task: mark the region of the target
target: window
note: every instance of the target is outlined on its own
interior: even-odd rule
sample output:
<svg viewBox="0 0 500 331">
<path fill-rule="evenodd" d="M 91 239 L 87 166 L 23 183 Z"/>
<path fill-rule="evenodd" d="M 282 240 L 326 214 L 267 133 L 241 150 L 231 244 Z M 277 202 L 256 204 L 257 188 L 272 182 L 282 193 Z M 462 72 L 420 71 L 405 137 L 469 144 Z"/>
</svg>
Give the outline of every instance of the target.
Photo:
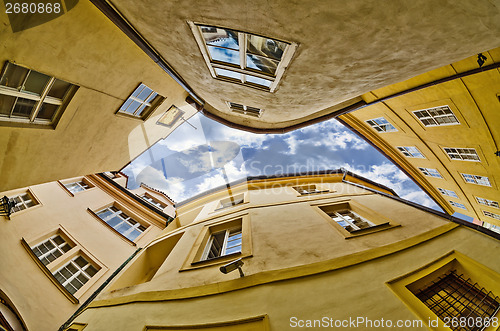
<svg viewBox="0 0 500 331">
<path fill-rule="evenodd" d="M 500 220 L 500 215 L 492 213 L 488 211 L 484 211 L 483 209 L 483 213 L 485 216 L 493 218 L 497 220 Z"/>
<path fill-rule="evenodd" d="M 464 173 L 461 174 L 466 182 L 469 183 L 485 186 L 487 186 L 491 187 L 491 184 L 488 177 L 475 175 L 467 174 L 463 174 Z"/>
<path fill-rule="evenodd" d="M 235 112 L 246 115 L 256 117 L 260 117 L 262 113 L 262 110 L 258 108 L 243 105 L 231 102 L 227 102 L 230 108 L 233 112 Z"/>
<path fill-rule="evenodd" d="M 296 44 L 224 28 L 197 24 L 189 22 L 211 74 L 214 78 L 254 87 L 274 92 L 293 54 Z"/>
<path fill-rule="evenodd" d="M 240 253 L 242 249 L 242 230 L 240 226 L 236 228 L 230 229 L 225 230 L 212 234 L 203 254 L 202 260 L 207 260 L 235 253 Z"/>
<path fill-rule="evenodd" d="M 144 119 L 151 113 L 154 108 L 158 106 L 164 98 L 148 87 L 144 84 L 141 83 L 123 104 L 118 111 L 118 113 L 124 114 L 139 118 Z"/>
<path fill-rule="evenodd" d="M 244 203 L 244 195 L 242 194 L 237 194 L 239 195 L 232 196 L 228 198 L 221 200 L 220 201 L 217 209 L 229 208 L 230 207 Z"/>
<path fill-rule="evenodd" d="M 431 126 L 452 125 L 456 125 L 460 124 L 460 123 L 450 108 L 446 105 L 447 106 L 443 106 L 414 111 L 413 112 L 416 117 L 421 121 L 424 126 Z"/>
<path fill-rule="evenodd" d="M 416 147 L 411 147 L 398 147 L 397 148 L 404 156 L 414 158 L 425 158 Z"/>
<path fill-rule="evenodd" d="M 98 269 L 87 261 L 83 256 L 77 256 L 70 261 L 65 265 L 53 274 L 59 283 L 64 287 L 72 294 L 74 294 L 98 272 Z"/>
<path fill-rule="evenodd" d="M 167 205 L 161 202 L 149 195 L 150 194 L 145 193 L 140 197 L 149 203 L 162 210 L 165 208 L 166 208 Z"/>
<path fill-rule="evenodd" d="M 33 252 L 40 261 L 45 265 L 47 265 L 70 250 L 73 246 L 65 240 L 60 234 L 58 234 L 53 236 L 39 244 L 31 248 Z"/>
<path fill-rule="evenodd" d="M 16 212 L 35 206 L 37 203 L 29 192 L 27 192 L 14 196 L 8 197 L 15 202 L 15 206 L 12 210 L 13 213 Z"/>
<path fill-rule="evenodd" d="M 373 128 L 378 132 L 397 132 L 398 130 L 390 123 L 383 117 L 382 117 L 374 119 L 369 120 L 365 121 Z"/>
<path fill-rule="evenodd" d="M 107 224 L 119 233 L 131 241 L 135 240 L 138 236 L 146 230 L 146 226 L 143 225 L 134 220 L 126 214 L 121 210 L 114 206 L 111 206 L 97 212 L 97 216 L 103 220 Z"/>
<path fill-rule="evenodd" d="M 457 194 L 454 191 L 440 188 L 437 188 L 441 194 L 452 197 L 457 198 L 458 198 Z"/>
<path fill-rule="evenodd" d="M 24 123 L 29 123 L 39 125 L 55 125 L 61 116 L 64 108 L 76 90 L 75 86 L 69 83 L 41 73 L 7 62 L 4 67 L 0 77 L 0 121 Z"/>
<path fill-rule="evenodd" d="M 500 307 L 500 299 L 492 293 L 486 290 L 478 284 L 462 274 L 458 274 L 454 269 L 434 281 L 428 286 L 414 294 L 421 301 L 442 320 L 448 319 L 460 321 L 462 318 L 467 321 L 470 318 L 475 319 L 479 317 L 483 320 L 493 317 Z M 453 323 L 450 327 L 454 330 L 480 330 L 477 328 L 473 328 L 474 324 L 469 327 L 462 327 Z"/>
<path fill-rule="evenodd" d="M 500 233 L 500 226 L 491 224 L 487 222 L 483 222 L 483 227 L 490 229 L 490 230 L 495 232 Z"/>
<path fill-rule="evenodd" d="M 419 170 L 426 176 L 438 178 L 443 178 L 440 174 L 436 169 L 429 168 L 425 168 L 419 167 Z"/>
<path fill-rule="evenodd" d="M 450 205 L 451 205 L 458 208 L 462 209 L 467 210 L 467 209 L 464 204 L 463 204 L 449 200 Z"/>
<path fill-rule="evenodd" d="M 477 202 L 480 204 L 496 208 L 500 208 L 499 203 L 496 201 L 491 200 L 483 198 L 477 197 L 476 198 Z"/>
<path fill-rule="evenodd" d="M 334 212 L 330 215 L 335 222 L 336 222 L 349 232 L 351 233 L 360 230 L 368 228 L 375 226 L 375 224 L 349 210 L 341 210 L 337 212 Z"/>
<path fill-rule="evenodd" d="M 74 194 L 78 192 L 84 191 L 90 188 L 90 186 L 86 183 L 83 181 L 76 181 L 78 182 L 66 183 L 68 184 L 63 184 L 70 192 Z"/>
<path fill-rule="evenodd" d="M 471 148 L 443 148 L 451 160 L 456 160 L 469 161 L 480 162 L 480 159 L 475 149 Z"/>
<path fill-rule="evenodd" d="M 180 109 L 174 105 L 173 105 L 158 119 L 157 124 L 169 127 L 169 128 L 173 126 L 177 121 L 180 117 L 184 120 L 183 116 L 184 112 Z"/>
<path fill-rule="evenodd" d="M 292 188 L 302 195 L 307 195 L 312 194 L 329 192 L 329 190 L 320 190 L 315 186 L 317 185 L 305 185 L 301 186 L 297 186 Z"/>
</svg>

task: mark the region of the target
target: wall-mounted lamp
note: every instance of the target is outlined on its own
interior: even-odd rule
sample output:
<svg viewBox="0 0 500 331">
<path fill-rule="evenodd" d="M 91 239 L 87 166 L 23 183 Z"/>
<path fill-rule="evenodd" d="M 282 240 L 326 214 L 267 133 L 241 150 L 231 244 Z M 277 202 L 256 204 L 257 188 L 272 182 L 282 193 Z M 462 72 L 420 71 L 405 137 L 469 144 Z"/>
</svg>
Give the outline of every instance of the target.
<svg viewBox="0 0 500 331">
<path fill-rule="evenodd" d="M 11 200 L 6 196 L 5 196 L 1 198 L 0 199 L 0 216 L 6 216 L 8 220 L 10 218 L 8 217 L 12 214 L 12 210 L 15 206 L 15 202 Z"/>
<path fill-rule="evenodd" d="M 240 276 L 240 277 L 244 277 L 244 274 L 241 268 L 242 267 L 244 263 L 243 262 L 241 259 L 237 259 L 237 260 L 231 262 L 227 264 L 220 267 L 220 271 L 225 274 L 226 274 L 237 269 L 238 269 Z"/>
</svg>

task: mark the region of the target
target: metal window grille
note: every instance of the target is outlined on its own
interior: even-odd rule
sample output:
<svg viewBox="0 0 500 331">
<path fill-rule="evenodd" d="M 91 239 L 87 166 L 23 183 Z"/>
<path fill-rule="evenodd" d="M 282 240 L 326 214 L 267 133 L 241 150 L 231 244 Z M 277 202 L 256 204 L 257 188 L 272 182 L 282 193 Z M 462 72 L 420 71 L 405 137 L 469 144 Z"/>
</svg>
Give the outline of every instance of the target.
<svg viewBox="0 0 500 331">
<path fill-rule="evenodd" d="M 450 158 L 452 160 L 457 160 L 468 161 L 479 162 L 481 161 L 475 149 L 471 148 L 443 148 L 444 150 Z"/>
<path fill-rule="evenodd" d="M 398 130 L 390 123 L 383 117 L 379 117 L 381 118 L 371 119 L 366 121 L 368 124 L 378 132 L 397 132 Z"/>
<path fill-rule="evenodd" d="M 56 279 L 72 294 L 76 293 L 88 280 L 98 272 L 98 269 L 89 263 L 86 259 L 81 256 L 77 256 L 60 269 L 53 274 Z"/>
<path fill-rule="evenodd" d="M 441 194 L 452 197 L 457 198 L 458 198 L 457 194 L 454 191 L 440 188 L 436 188 L 440 191 Z"/>
<path fill-rule="evenodd" d="M 411 146 L 408 146 L 404 147 L 397 147 L 397 148 L 404 156 L 414 158 L 425 158 L 422 153 L 418 150 L 418 148 Z"/>
<path fill-rule="evenodd" d="M 39 244 L 32 248 L 32 250 L 34 253 L 44 265 L 47 265 L 70 250 L 73 247 L 68 243 L 59 235 L 56 235 Z"/>
<path fill-rule="evenodd" d="M 134 220 L 122 211 L 114 206 L 103 209 L 96 214 L 105 222 L 118 232 L 127 238 L 132 241 L 136 239 L 141 233 L 145 231 L 146 227 L 138 222 Z"/>
<path fill-rule="evenodd" d="M 470 278 L 465 279 L 463 275 L 458 275 L 454 269 L 448 273 L 440 277 L 429 286 L 415 294 L 424 304 L 443 320 L 446 316 L 451 319 L 456 318 L 476 318 L 480 317 L 483 321 L 487 318 L 494 316 L 499 309 L 500 305 L 499 298 L 476 283 L 473 283 Z M 454 330 L 465 331 L 481 330 L 482 328 L 474 325 L 470 326 L 468 325 L 464 327 L 462 326 L 450 327 Z"/>
<path fill-rule="evenodd" d="M 234 253 L 241 252 L 242 242 L 242 231 L 241 226 L 237 228 L 229 229 L 212 234 L 209 241 L 203 256 L 203 260 L 211 259 L 227 255 Z"/>
<path fill-rule="evenodd" d="M 440 174 L 436 169 L 429 168 L 425 168 L 419 167 L 419 170 L 426 176 L 438 178 L 443 178 Z"/>
<path fill-rule="evenodd" d="M 477 202 L 480 204 L 496 208 L 500 208 L 499 203 L 496 201 L 491 200 L 479 197 L 476 197 Z"/>
<path fill-rule="evenodd" d="M 448 106 L 439 106 L 441 107 L 436 107 L 415 111 L 413 111 L 414 115 L 421 121 L 424 126 L 431 126 L 452 125 L 456 125 L 460 124 L 459 120 L 456 117 L 452 111 Z"/>
</svg>

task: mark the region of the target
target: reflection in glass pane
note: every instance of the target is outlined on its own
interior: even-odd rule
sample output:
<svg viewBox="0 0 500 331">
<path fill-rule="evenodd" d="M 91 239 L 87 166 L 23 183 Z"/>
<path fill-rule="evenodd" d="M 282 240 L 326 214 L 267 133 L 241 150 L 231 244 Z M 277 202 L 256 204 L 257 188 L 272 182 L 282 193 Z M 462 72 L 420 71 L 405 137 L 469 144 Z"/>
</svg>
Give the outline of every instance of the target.
<svg viewBox="0 0 500 331">
<path fill-rule="evenodd" d="M 146 87 L 145 85 L 141 83 L 139 87 L 132 93 L 132 96 L 137 97 L 139 94 L 144 88 L 145 87 Z"/>
<path fill-rule="evenodd" d="M 60 80 L 56 79 L 49 92 L 48 95 L 59 99 L 63 99 L 64 96 L 71 86 L 71 84 Z"/>
<path fill-rule="evenodd" d="M 51 120 L 53 116 L 57 110 L 59 106 L 51 104 L 43 103 L 40 110 L 36 116 L 36 119 L 40 119 Z"/>
<path fill-rule="evenodd" d="M 16 98 L 12 96 L 2 95 L 0 95 L 0 115 L 7 116 L 9 116 Z"/>
<path fill-rule="evenodd" d="M 135 111 L 136 110 L 138 109 L 141 104 L 142 103 L 140 103 L 136 101 L 132 101 L 131 105 L 125 110 L 125 112 L 133 114 Z"/>
<path fill-rule="evenodd" d="M 7 69 L 5 75 L 1 78 L 0 83 L 0 85 L 15 88 L 17 89 L 21 87 L 27 74 L 29 70 L 25 68 L 17 66 L 11 63 L 7 63 Z"/>
<path fill-rule="evenodd" d="M 32 100 L 22 98 L 18 98 L 17 102 L 14 108 L 12 115 L 27 118 L 29 118 L 36 102 Z"/>
<path fill-rule="evenodd" d="M 208 46 L 208 49 L 212 60 L 227 63 L 238 65 L 239 65 L 240 62 L 239 53 L 240 52 L 218 47 Z"/>
<path fill-rule="evenodd" d="M 137 110 L 136 116 L 140 116 L 144 110 L 146 106 L 144 103 L 143 105 L 141 105 L 138 111 Z"/>
<path fill-rule="evenodd" d="M 158 95 L 156 92 L 153 92 L 146 101 L 150 103 L 151 102 L 152 102 L 154 98 Z"/>
<path fill-rule="evenodd" d="M 272 60 L 268 58 L 254 55 L 247 55 L 247 67 L 253 69 L 259 70 L 270 74 L 275 75 L 277 67 L 279 62 Z"/>
<path fill-rule="evenodd" d="M 221 76 L 225 77 L 234 78 L 240 80 L 241 80 L 241 74 L 233 71 L 217 68 L 215 68 L 215 73 L 216 71 L 217 76 Z"/>
<path fill-rule="evenodd" d="M 272 83 L 272 81 L 265 79 L 264 79 L 249 75 L 246 75 L 246 81 L 250 83 L 252 83 L 263 86 L 268 87 L 270 87 Z"/>
<path fill-rule="evenodd" d="M 252 35 L 248 35 L 248 52 L 253 54 L 260 55 L 272 58 L 280 61 L 287 44 L 286 43 L 258 36 Z"/>
<path fill-rule="evenodd" d="M 24 88 L 25 91 L 34 93 L 40 95 L 47 84 L 50 78 L 50 77 L 41 73 L 35 71 L 31 71 L 29 74 L 26 82 Z"/>
<path fill-rule="evenodd" d="M 148 96 L 152 93 L 152 90 L 146 86 L 145 87 L 140 93 L 139 92 L 138 98 L 142 100 L 146 100 Z"/>
<path fill-rule="evenodd" d="M 218 46 L 232 49 L 237 50 L 239 49 L 238 40 L 238 35 L 235 31 L 212 27 L 206 26 L 201 26 L 202 33 L 204 38 L 207 45 Z"/>
</svg>

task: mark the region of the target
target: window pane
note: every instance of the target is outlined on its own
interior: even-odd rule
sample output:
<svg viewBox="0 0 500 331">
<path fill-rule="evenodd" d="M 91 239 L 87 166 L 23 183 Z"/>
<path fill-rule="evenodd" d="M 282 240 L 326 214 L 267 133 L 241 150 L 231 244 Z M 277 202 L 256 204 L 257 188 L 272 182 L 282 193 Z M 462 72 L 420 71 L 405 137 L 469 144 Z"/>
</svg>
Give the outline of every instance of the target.
<svg viewBox="0 0 500 331">
<path fill-rule="evenodd" d="M 49 92 L 48 95 L 59 99 L 63 99 L 63 98 L 72 85 L 72 84 L 63 81 L 58 79 L 56 79 Z"/>
<path fill-rule="evenodd" d="M 137 97 L 140 93 L 146 86 L 145 85 L 141 83 L 139 87 L 132 93 L 132 96 Z"/>
<path fill-rule="evenodd" d="M 28 76 L 28 78 L 25 84 L 24 90 L 30 92 L 38 94 L 41 94 L 43 90 L 46 86 L 50 78 L 50 77 L 41 73 L 35 71 L 31 71 Z"/>
<path fill-rule="evenodd" d="M 25 68 L 14 65 L 15 64 L 8 63 L 6 73 L 2 78 L 0 82 L 0 85 L 11 87 L 16 89 L 20 88 L 29 70 Z"/>
<path fill-rule="evenodd" d="M 132 241 L 136 239 L 141 233 L 140 231 L 133 229 L 130 233 L 126 235 L 126 239 L 127 238 Z"/>
<path fill-rule="evenodd" d="M 59 107 L 58 105 L 43 103 L 37 115 L 36 114 L 36 119 L 52 120 L 53 117 Z"/>
<path fill-rule="evenodd" d="M 114 228 L 116 226 L 120 223 L 124 221 L 123 220 L 116 216 L 113 216 L 113 217 L 107 220 L 106 219 L 106 224 L 107 223 Z"/>
<path fill-rule="evenodd" d="M 0 115 L 9 116 L 15 101 L 16 101 L 16 97 L 3 95 L 0 95 Z"/>
<path fill-rule="evenodd" d="M 275 75 L 277 67 L 279 63 L 280 62 L 276 61 L 264 57 L 253 55 L 247 55 L 247 67 L 253 69 L 254 69 L 273 75 Z"/>
<path fill-rule="evenodd" d="M 227 63 L 238 65 L 240 64 L 240 60 L 239 53 L 238 51 L 231 50 L 223 48 L 211 46 L 207 46 L 212 60 Z"/>
<path fill-rule="evenodd" d="M 239 49 L 238 40 L 238 35 L 235 31 L 218 28 L 206 26 L 201 26 L 202 33 L 204 38 L 207 45 L 218 46 L 232 49 L 237 50 Z"/>
<path fill-rule="evenodd" d="M 249 75 L 246 75 L 246 81 L 252 83 L 267 87 L 270 87 L 272 83 L 272 81 L 264 79 Z"/>
<path fill-rule="evenodd" d="M 91 265 L 84 271 L 91 277 L 93 276 L 97 273 L 97 269 Z"/>
<path fill-rule="evenodd" d="M 238 73 L 233 71 L 223 69 L 215 68 L 215 73 L 216 71 L 217 76 L 221 76 L 225 77 L 234 78 L 240 80 L 241 80 L 241 74 Z"/>
<path fill-rule="evenodd" d="M 130 99 L 127 99 L 121 107 L 120 110 L 122 111 L 126 111 L 127 107 L 129 107 L 133 100 L 129 98 Z"/>
<path fill-rule="evenodd" d="M 18 98 L 12 114 L 14 116 L 29 118 L 36 102 L 32 100 L 22 98 Z"/>
<path fill-rule="evenodd" d="M 139 93 L 138 98 L 142 100 L 146 100 L 148 97 L 153 91 L 149 88 L 146 85 L 145 88 Z"/>
<path fill-rule="evenodd" d="M 136 101 L 132 101 L 131 105 L 125 110 L 125 112 L 133 114 L 135 111 L 136 110 L 138 109 L 141 104 L 142 103 L 140 103 Z"/>
<path fill-rule="evenodd" d="M 268 57 L 278 60 L 280 61 L 287 44 L 279 41 L 258 36 L 252 35 L 248 35 L 248 52 L 258 55 L 262 55 Z"/>
</svg>

